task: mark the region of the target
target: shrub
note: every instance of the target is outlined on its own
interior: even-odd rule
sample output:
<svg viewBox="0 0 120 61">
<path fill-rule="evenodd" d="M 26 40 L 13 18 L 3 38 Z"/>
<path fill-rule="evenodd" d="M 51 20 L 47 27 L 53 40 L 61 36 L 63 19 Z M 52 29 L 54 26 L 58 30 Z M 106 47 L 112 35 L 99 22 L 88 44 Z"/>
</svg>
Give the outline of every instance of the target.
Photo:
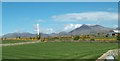
<svg viewBox="0 0 120 61">
<path fill-rule="evenodd" d="M 37 36 L 37 40 L 40 40 L 41 36 L 40 34 L 38 35 Z"/>
<path fill-rule="evenodd" d="M 74 39 L 75 40 L 79 40 L 81 38 L 79 36 L 75 36 Z"/>
<path fill-rule="evenodd" d="M 118 35 L 117 38 L 118 41 L 120 41 L 120 35 Z"/>
<path fill-rule="evenodd" d="M 90 41 L 95 41 L 95 39 L 90 39 Z"/>
</svg>

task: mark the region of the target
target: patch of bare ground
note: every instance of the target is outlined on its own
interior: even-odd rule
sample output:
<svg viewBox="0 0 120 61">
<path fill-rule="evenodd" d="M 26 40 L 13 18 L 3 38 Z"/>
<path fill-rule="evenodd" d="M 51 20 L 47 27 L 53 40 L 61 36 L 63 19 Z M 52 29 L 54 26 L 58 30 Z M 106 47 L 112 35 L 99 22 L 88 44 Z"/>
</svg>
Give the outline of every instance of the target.
<svg viewBox="0 0 120 61">
<path fill-rule="evenodd" d="M 18 45 L 29 44 L 37 43 L 42 42 L 40 40 L 38 41 L 28 42 L 24 42 L 16 43 L 12 43 L 4 44 L 0 44 L 0 46 L 11 46 Z"/>
</svg>

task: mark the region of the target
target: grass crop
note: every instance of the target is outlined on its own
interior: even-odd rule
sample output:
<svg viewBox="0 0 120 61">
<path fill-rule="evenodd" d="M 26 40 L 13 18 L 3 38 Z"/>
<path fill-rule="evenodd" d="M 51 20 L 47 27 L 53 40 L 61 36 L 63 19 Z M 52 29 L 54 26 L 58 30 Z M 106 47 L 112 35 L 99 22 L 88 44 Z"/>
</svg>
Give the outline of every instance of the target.
<svg viewBox="0 0 120 61">
<path fill-rule="evenodd" d="M 2 53 L 3 56 L 1 57 L 4 59 L 92 59 L 96 60 L 99 57 L 104 53 L 111 49 L 115 49 L 118 48 L 118 44 L 116 43 L 108 43 L 100 42 L 102 43 L 95 42 L 89 43 L 91 42 L 39 42 L 41 43 L 30 44 L 24 45 L 8 46 L 3 46 Z"/>
</svg>

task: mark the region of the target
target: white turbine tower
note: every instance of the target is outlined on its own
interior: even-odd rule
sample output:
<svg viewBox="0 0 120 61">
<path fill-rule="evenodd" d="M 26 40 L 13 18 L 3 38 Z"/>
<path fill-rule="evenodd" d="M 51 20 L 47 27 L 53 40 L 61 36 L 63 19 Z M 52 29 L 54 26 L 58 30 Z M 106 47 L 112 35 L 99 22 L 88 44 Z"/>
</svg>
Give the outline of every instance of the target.
<svg viewBox="0 0 120 61">
<path fill-rule="evenodd" d="M 40 34 L 40 31 L 39 24 L 36 24 L 35 27 L 36 36 L 39 41 L 41 36 Z"/>
<path fill-rule="evenodd" d="M 38 36 L 40 33 L 40 31 L 39 24 L 36 24 L 36 30 Z"/>
</svg>

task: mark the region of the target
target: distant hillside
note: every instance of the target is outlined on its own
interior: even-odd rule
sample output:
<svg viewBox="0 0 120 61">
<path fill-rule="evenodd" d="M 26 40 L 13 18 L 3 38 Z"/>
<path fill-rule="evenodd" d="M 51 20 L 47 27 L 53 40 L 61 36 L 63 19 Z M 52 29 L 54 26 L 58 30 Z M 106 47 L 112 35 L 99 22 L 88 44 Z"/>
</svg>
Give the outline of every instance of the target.
<svg viewBox="0 0 120 61">
<path fill-rule="evenodd" d="M 106 27 L 99 25 L 87 25 L 83 24 L 82 26 L 75 29 L 67 33 L 67 32 L 53 33 L 49 34 L 45 34 L 41 33 L 41 36 L 44 37 L 53 36 L 51 37 L 58 36 L 64 36 L 77 35 L 83 35 L 81 34 L 85 35 L 90 34 L 103 33 L 108 33 L 112 31 L 112 33 L 114 29 Z M 20 33 L 16 32 L 14 33 L 9 33 L 2 36 L 2 37 L 6 38 L 10 38 L 21 37 L 25 37 L 23 38 L 30 37 L 36 37 L 36 34 L 34 34 L 26 32 Z M 118 29 L 117 27 L 116 29 Z"/>
<path fill-rule="evenodd" d="M 18 33 L 20 32 L 17 32 L 13 33 L 9 33 L 2 36 L 4 38 L 14 38 L 19 37 L 23 38 L 32 37 L 36 37 L 36 34 L 34 34 L 26 32 Z M 48 35 L 46 34 L 42 34 L 41 32 L 41 36 L 44 37 L 48 37 Z"/>
<path fill-rule="evenodd" d="M 87 25 L 83 24 L 82 26 L 75 29 L 69 32 L 69 34 L 74 35 L 78 35 L 85 34 L 83 35 L 90 34 L 103 33 L 108 33 L 112 30 L 114 30 L 112 28 L 104 27 L 100 25 Z"/>
<path fill-rule="evenodd" d="M 48 35 L 52 37 L 59 36 L 65 36 L 70 35 L 66 32 L 60 32 L 58 33 L 52 33 Z"/>
</svg>

